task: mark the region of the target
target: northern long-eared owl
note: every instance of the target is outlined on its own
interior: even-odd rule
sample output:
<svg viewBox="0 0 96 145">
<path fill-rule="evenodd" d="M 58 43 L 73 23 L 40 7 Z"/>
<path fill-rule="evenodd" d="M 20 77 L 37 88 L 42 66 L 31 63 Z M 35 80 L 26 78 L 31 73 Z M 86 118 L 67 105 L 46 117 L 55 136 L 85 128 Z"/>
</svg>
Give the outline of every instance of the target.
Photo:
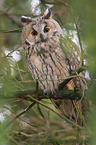
<svg viewBox="0 0 96 145">
<path fill-rule="evenodd" d="M 44 14 L 45 15 L 34 18 L 22 16 L 21 19 L 22 24 L 24 25 L 22 33 L 22 43 L 25 50 L 25 54 L 27 61 L 28 67 L 31 73 L 34 80 L 38 80 L 40 86 L 42 90 L 46 90 L 54 92 L 55 89 L 58 89 L 58 85 L 68 77 L 74 71 L 78 69 L 81 64 L 80 59 L 81 55 L 79 50 L 75 43 L 73 42 L 69 39 L 65 37 L 61 28 L 59 24 L 53 19 L 52 18 L 52 13 L 50 9 L 47 9 Z M 55 100 L 55 104 L 57 104 L 61 110 L 61 112 L 67 116 L 71 117 L 73 114 L 75 118 L 76 117 L 75 115 L 73 102 L 70 100 L 59 100 L 56 102 Z M 68 89 L 73 90 L 74 88 L 74 81 L 70 81 L 66 86 L 65 88 Z M 83 82 L 80 79 L 77 83 L 78 86 L 81 87 L 83 86 Z"/>
</svg>

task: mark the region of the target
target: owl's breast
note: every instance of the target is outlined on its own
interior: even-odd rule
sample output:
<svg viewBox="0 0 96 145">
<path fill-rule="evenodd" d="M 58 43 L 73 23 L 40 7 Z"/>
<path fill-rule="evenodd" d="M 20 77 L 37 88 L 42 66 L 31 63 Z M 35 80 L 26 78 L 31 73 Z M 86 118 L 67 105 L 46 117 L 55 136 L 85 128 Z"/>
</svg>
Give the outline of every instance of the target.
<svg viewBox="0 0 96 145">
<path fill-rule="evenodd" d="M 38 79 L 40 87 L 43 89 L 47 89 L 52 91 L 57 88 L 59 83 L 67 76 L 68 76 L 68 68 L 65 63 L 65 59 L 63 55 L 62 51 L 59 47 L 59 45 L 51 45 L 50 41 L 49 43 L 43 43 L 32 46 L 28 49 L 26 49 L 26 55 L 28 66 L 34 80 L 36 80 Z"/>
<path fill-rule="evenodd" d="M 37 67 L 41 72 L 41 68 L 42 64 L 41 61 L 39 57 L 33 54 L 33 55 L 30 56 L 30 60 L 31 64 L 35 65 L 35 67 Z"/>
</svg>

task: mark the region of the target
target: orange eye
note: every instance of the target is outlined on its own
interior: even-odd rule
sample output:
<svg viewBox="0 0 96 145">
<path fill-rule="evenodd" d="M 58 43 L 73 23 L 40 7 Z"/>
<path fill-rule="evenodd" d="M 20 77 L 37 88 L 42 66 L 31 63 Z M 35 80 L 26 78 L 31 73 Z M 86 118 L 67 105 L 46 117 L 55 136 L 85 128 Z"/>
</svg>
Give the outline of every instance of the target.
<svg viewBox="0 0 96 145">
<path fill-rule="evenodd" d="M 45 33 L 49 32 L 51 30 L 47 27 L 45 27 L 44 30 Z"/>
<path fill-rule="evenodd" d="M 31 34 L 34 36 L 36 36 L 38 34 L 37 31 L 33 30 Z"/>
</svg>

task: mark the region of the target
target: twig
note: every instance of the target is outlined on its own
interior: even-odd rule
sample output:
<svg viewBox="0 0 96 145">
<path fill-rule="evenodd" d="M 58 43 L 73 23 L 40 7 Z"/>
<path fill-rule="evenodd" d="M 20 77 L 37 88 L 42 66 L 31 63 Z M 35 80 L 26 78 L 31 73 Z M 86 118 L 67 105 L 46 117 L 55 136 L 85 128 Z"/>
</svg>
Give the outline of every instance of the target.
<svg viewBox="0 0 96 145">
<path fill-rule="evenodd" d="M 18 114 L 6 125 L 5 129 L 18 118 L 25 113 L 37 103 L 35 102 L 34 102 L 30 105 L 24 110 Z"/>
<path fill-rule="evenodd" d="M 18 50 L 21 46 L 20 45 L 17 47 L 6 55 L 5 57 L 9 57 L 13 52 Z"/>
<path fill-rule="evenodd" d="M 36 99 L 39 100 L 38 92 L 38 88 L 39 84 L 37 79 L 36 84 Z M 37 108 L 41 116 L 44 118 L 44 116 L 42 112 L 38 103 L 37 104 Z"/>
<path fill-rule="evenodd" d="M 78 24 L 76 22 L 75 26 L 76 24 L 77 36 L 78 34 L 79 43 L 81 50 L 81 56 L 82 66 L 84 66 L 84 59 L 83 61 L 84 57 L 84 52 L 81 41 L 80 33 L 78 28 Z"/>
<path fill-rule="evenodd" d="M 0 30 L 0 33 L 10 33 L 17 32 L 15 33 L 20 32 L 21 32 L 22 28 L 16 28 L 18 29 L 10 30 L 5 31 L 7 30 Z"/>
<path fill-rule="evenodd" d="M 81 118 L 83 123 L 84 127 L 87 128 L 87 126 L 83 117 L 81 112 L 80 111 L 79 106 L 77 104 L 76 107 Z"/>
</svg>

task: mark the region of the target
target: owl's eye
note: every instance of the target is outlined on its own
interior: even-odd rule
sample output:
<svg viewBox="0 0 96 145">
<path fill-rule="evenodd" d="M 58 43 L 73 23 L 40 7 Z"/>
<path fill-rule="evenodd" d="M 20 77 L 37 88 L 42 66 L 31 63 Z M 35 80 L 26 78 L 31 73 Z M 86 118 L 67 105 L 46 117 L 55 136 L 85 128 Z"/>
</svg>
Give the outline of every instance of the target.
<svg viewBox="0 0 96 145">
<path fill-rule="evenodd" d="M 44 29 L 44 33 L 46 33 L 50 31 L 50 28 L 49 27 L 45 27 Z"/>
<path fill-rule="evenodd" d="M 33 30 L 31 34 L 34 36 L 36 36 L 38 34 L 37 31 Z"/>
</svg>

